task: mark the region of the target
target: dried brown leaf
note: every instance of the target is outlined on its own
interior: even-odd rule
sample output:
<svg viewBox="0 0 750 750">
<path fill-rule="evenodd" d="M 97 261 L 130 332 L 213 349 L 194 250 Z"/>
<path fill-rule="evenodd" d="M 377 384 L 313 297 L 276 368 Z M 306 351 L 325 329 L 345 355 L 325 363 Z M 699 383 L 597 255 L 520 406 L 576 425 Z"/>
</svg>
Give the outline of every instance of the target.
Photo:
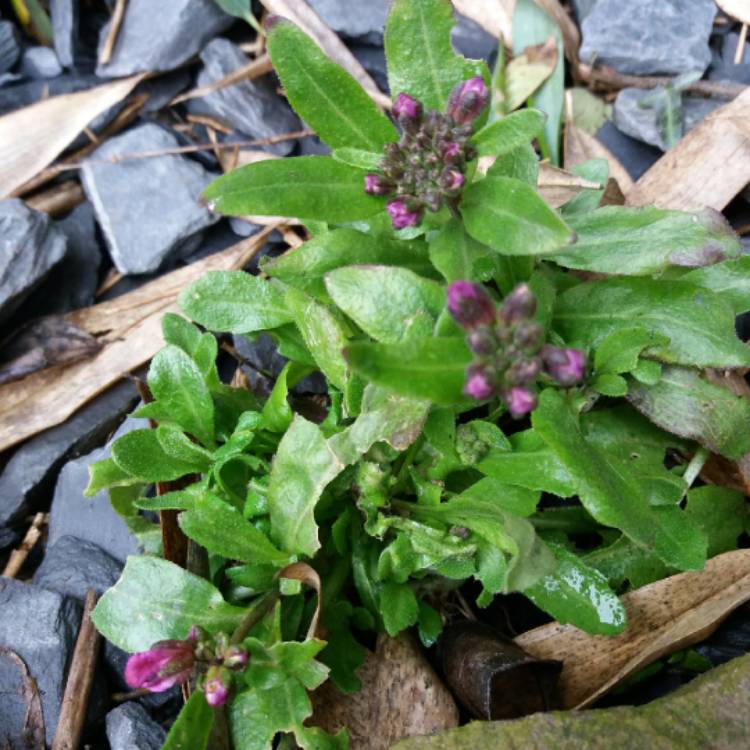
<svg viewBox="0 0 750 750">
<path fill-rule="evenodd" d="M 21 680 L 21 698 L 26 706 L 26 713 L 23 730 L 23 735 L 29 748 L 45 748 L 45 726 L 40 696 L 36 680 L 30 675 L 27 665 L 19 655 L 10 649 L 0 645 L 0 657 L 4 657 L 16 665 Z"/>
<path fill-rule="evenodd" d="M 750 2 L 747 0 L 715 0 L 721 10 L 731 17 L 736 19 L 746 24 L 750 24 Z"/>
<path fill-rule="evenodd" d="M 592 636 L 570 625 L 552 623 L 527 632 L 516 638 L 515 642 L 530 654 L 540 659 L 559 659 L 564 662 L 559 687 L 562 706 L 568 708 L 583 708 L 590 705 L 626 677 L 663 656 L 691 645 L 707 637 L 733 609 L 750 600 L 750 550 L 739 550 L 720 555 L 708 561 L 703 571 L 682 573 L 645 586 L 621 597 L 629 618 L 626 631 L 618 637 Z"/>
<path fill-rule="evenodd" d="M 0 117 L 0 198 L 8 197 L 17 188 L 32 178 L 52 162 L 94 118 L 127 96 L 144 76 L 138 75 L 79 92 L 52 97 Z"/>
<path fill-rule="evenodd" d="M 750 181 L 750 87 L 733 101 L 716 110 L 692 130 L 650 168 L 629 191 L 624 189 L 629 205 L 638 206 L 653 204 L 666 209 L 692 210 L 711 207 L 721 211 Z"/>
<path fill-rule="evenodd" d="M 364 665 L 356 672 L 363 683 L 361 691 L 343 695 L 330 680 L 312 694 L 314 710 L 312 723 L 333 734 L 346 726 L 350 739 L 350 750 L 385 750 L 403 738 L 432 734 L 458 725 L 458 710 L 449 692 L 426 660 L 420 649 L 409 634 L 405 632 L 393 639 L 381 634 L 378 638 L 375 654 L 368 652 Z"/>
<path fill-rule="evenodd" d="M 554 208 L 558 208 L 573 198 L 585 189 L 600 190 L 603 185 L 577 176 L 565 170 L 554 166 L 546 162 L 542 162 L 540 166 L 537 185 L 538 192 L 548 205 Z"/>
<path fill-rule="evenodd" d="M 609 166 L 609 174 L 617 183 L 623 194 L 627 195 L 633 186 L 633 182 L 626 170 L 615 156 L 602 144 L 594 137 L 567 121 L 565 131 L 565 142 L 564 167 L 568 170 L 590 159 L 597 158 L 608 160 Z"/>
<path fill-rule="evenodd" d="M 495 93 L 504 110 L 510 112 L 523 105 L 526 101 L 552 74 L 556 68 L 558 55 L 556 38 L 552 35 L 545 43 L 527 47 L 507 64 L 505 74 L 505 102 L 500 99 L 501 91 Z"/>
<path fill-rule="evenodd" d="M 453 5 L 457 11 L 481 26 L 490 34 L 500 39 L 508 46 L 512 46 L 512 20 L 515 7 L 515 0 L 453 0 Z"/>
<path fill-rule="evenodd" d="M 288 565 L 278 572 L 276 577 L 299 581 L 304 584 L 315 590 L 317 594 L 317 605 L 309 626 L 306 638 L 309 639 L 315 637 L 318 628 L 318 624 L 322 610 L 322 586 L 320 577 L 317 572 L 309 564 L 299 562 Z"/>
</svg>

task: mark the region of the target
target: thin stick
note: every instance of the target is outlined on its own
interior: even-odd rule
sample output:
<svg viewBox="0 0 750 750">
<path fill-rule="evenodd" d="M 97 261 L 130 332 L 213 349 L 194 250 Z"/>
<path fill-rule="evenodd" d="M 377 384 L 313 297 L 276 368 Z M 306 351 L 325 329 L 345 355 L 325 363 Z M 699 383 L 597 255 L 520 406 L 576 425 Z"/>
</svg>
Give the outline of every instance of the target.
<svg viewBox="0 0 750 750">
<path fill-rule="evenodd" d="M 51 750 L 78 750 L 85 723 L 87 708 L 93 682 L 100 642 L 100 637 L 91 619 L 91 613 L 96 603 L 97 596 L 93 590 L 88 590 L 82 620 L 69 672 L 57 727 Z"/>
<path fill-rule="evenodd" d="M 34 518 L 32 523 L 18 549 L 13 550 L 2 573 L 3 577 L 13 578 L 18 574 L 29 554 L 41 536 L 41 530 L 48 519 L 48 515 L 44 513 L 37 513 Z"/>
<path fill-rule="evenodd" d="M 100 63 L 105 65 L 110 62 L 119 33 L 124 16 L 127 0 L 116 0 L 116 4 L 113 12 L 111 26 L 100 57 Z"/>
<path fill-rule="evenodd" d="M 85 200 L 85 194 L 79 182 L 75 180 L 69 180 L 58 184 L 48 189 L 35 194 L 26 199 L 27 205 L 35 210 L 43 212 L 55 217 L 70 211 Z"/>
<path fill-rule="evenodd" d="M 741 29 L 737 46 L 734 59 L 734 64 L 737 65 L 741 64 L 744 56 L 744 50 L 748 33 L 748 24 L 743 22 Z"/>
</svg>

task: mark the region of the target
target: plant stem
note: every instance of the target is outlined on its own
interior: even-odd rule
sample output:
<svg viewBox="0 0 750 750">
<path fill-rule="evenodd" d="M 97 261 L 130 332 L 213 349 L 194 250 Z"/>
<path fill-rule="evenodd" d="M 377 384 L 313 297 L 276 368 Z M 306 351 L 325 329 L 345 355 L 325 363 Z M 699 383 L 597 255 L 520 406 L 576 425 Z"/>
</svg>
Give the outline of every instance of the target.
<svg viewBox="0 0 750 750">
<path fill-rule="evenodd" d="M 700 473 L 709 457 L 709 451 L 702 447 L 697 450 L 687 466 L 683 475 L 683 478 L 687 486 L 686 491 L 691 487 L 693 483 Z"/>
<path fill-rule="evenodd" d="M 262 620 L 265 615 L 269 613 L 280 597 L 279 592 L 271 592 L 266 595 L 249 610 L 232 635 L 230 643 L 234 645 L 241 644 L 253 626 Z"/>
</svg>

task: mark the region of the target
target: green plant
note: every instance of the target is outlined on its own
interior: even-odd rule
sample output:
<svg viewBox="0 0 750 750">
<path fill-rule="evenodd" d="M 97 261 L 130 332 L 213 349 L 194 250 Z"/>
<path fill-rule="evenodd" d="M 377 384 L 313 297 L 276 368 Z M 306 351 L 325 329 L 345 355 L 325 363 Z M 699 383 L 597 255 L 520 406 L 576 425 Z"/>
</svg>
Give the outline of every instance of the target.
<svg viewBox="0 0 750 750">
<path fill-rule="evenodd" d="M 154 530 L 137 511 L 179 510 L 179 525 L 194 547 L 208 551 L 207 567 L 192 573 L 155 555 L 130 558 L 120 581 L 97 605 L 94 622 L 107 639 L 133 653 L 133 683 L 152 689 L 198 676 L 198 685 L 168 737 L 166 747 L 205 748 L 215 715 L 210 706 L 227 705 L 232 742 L 244 750 L 267 748 L 278 733 L 292 733 L 302 748 L 346 747 L 346 732 L 333 737 L 303 723 L 313 711 L 307 693 L 329 677 L 344 691 L 357 690 L 362 636 L 372 630 L 395 634 L 414 625 L 427 646 L 440 636 L 443 607 L 467 578 L 479 581 L 478 608 L 500 593 L 520 591 L 555 618 L 601 635 L 617 635 L 627 624 L 619 593 L 680 570 L 700 570 L 708 556 L 733 548 L 747 521 L 742 495 L 720 487 L 690 488 L 709 451 L 734 459 L 750 450 L 750 404 L 705 378 L 703 369 L 750 367 L 750 351 L 734 334 L 734 314 L 750 307 L 749 260 L 720 214 L 600 206 L 608 166 L 592 160 L 578 172 L 603 188 L 584 190 L 556 212 L 535 192 L 539 162 L 530 142 L 543 131 L 544 116 L 526 109 L 485 125 L 488 73 L 483 64 L 456 56 L 450 45 L 451 9 L 447 0 L 395 0 L 386 29 L 386 52 L 400 133 L 354 81 L 292 24 L 276 20 L 268 30 L 268 47 L 291 104 L 333 149 L 333 156 L 277 159 L 243 167 L 212 184 L 205 196 L 223 213 L 298 216 L 313 237 L 298 249 L 263 264 L 270 281 L 241 272 L 212 272 L 182 292 L 180 306 L 197 325 L 173 314 L 164 318 L 165 347 L 153 360 L 147 380 L 153 399 L 136 413 L 158 426 L 128 433 L 114 443 L 112 457 L 92 465 L 89 495 L 108 487 L 114 506 L 150 541 Z M 210 331 L 272 336 L 288 361 L 267 398 L 221 383 L 216 369 L 217 341 Z M 287 396 L 312 371 L 321 371 L 329 385 L 325 411 L 316 422 L 294 412 Z M 149 485 L 178 480 L 182 488 L 148 498 Z M 478 169 L 478 156 L 493 161 L 486 171 Z"/>
</svg>

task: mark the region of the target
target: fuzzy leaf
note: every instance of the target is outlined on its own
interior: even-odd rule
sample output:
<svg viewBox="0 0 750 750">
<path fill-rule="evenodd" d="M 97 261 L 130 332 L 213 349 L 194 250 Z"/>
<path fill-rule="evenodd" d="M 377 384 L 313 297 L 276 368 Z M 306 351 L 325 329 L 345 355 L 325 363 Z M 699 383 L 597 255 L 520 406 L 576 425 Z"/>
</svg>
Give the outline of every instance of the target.
<svg viewBox="0 0 750 750">
<path fill-rule="evenodd" d="M 188 701 L 183 707 L 171 728 L 163 746 L 161 750 L 205 750 L 208 746 L 215 715 L 214 711 L 207 703 L 203 691 L 197 690 L 190 697 Z"/>
<path fill-rule="evenodd" d="M 681 277 L 681 280 L 712 290 L 718 294 L 733 307 L 735 313 L 739 314 L 750 310 L 750 256 L 746 255 L 740 258 L 693 270 Z"/>
<path fill-rule="evenodd" d="M 415 624 L 418 618 L 418 602 L 410 586 L 405 583 L 398 583 L 388 582 L 383 585 L 379 593 L 379 606 L 386 632 L 392 637 L 396 636 L 399 632 Z"/>
<path fill-rule="evenodd" d="M 429 245 L 429 257 L 435 268 L 450 282 L 458 280 L 485 281 L 490 279 L 495 269 L 495 254 L 485 245 L 477 241 L 466 232 L 460 220 L 454 217 L 431 238 Z"/>
<path fill-rule="evenodd" d="M 486 126 L 473 136 L 472 141 L 480 156 L 502 154 L 529 143 L 543 131 L 546 118 L 545 114 L 539 110 L 529 109 L 524 110 L 510 114 Z"/>
<path fill-rule="evenodd" d="M 118 466 L 133 477 L 149 483 L 171 481 L 192 473 L 199 473 L 205 469 L 205 460 L 201 458 L 195 461 L 180 460 L 168 454 L 160 444 L 155 430 L 141 429 L 127 433 L 116 440 L 112 447 L 112 457 Z"/>
</svg>

